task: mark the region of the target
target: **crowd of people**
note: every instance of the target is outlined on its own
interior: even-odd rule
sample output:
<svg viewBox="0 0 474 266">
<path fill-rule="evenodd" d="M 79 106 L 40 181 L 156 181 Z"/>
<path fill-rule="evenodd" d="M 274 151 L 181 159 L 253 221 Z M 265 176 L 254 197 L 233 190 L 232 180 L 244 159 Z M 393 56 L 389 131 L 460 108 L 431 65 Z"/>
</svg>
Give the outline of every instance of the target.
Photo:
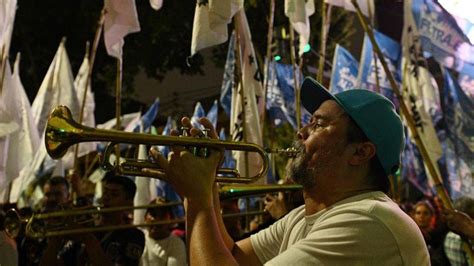
<svg viewBox="0 0 474 266">
<path fill-rule="evenodd" d="M 150 155 L 165 173 L 164 178 L 184 198 L 185 214 L 185 237 L 174 233 L 172 220 L 177 219 L 169 207 L 147 209 L 144 218 L 145 223 L 160 222 L 151 226 L 141 227 L 129 226 L 133 221 L 130 211 L 104 212 L 80 224 L 77 220 L 51 218 L 44 221 L 48 226 L 76 224 L 76 228 L 115 227 L 109 230 L 32 239 L 21 234 L 12 240 L 2 229 L 0 236 L 0 265 L 9 265 L 234 265 L 238 264 L 249 265 L 346 265 L 473 265 L 462 245 L 472 249 L 474 238 L 474 199 L 460 198 L 455 201 L 455 211 L 444 207 L 435 199 L 427 198 L 402 208 L 386 195 L 389 189 L 389 176 L 397 171 L 404 142 L 403 125 L 392 103 L 386 98 L 376 93 L 364 90 L 353 90 L 332 94 L 316 81 L 306 78 L 301 86 L 302 102 L 305 108 L 313 114 L 310 122 L 298 131 L 294 146 L 299 153 L 288 162 L 286 182 L 300 184 L 304 189 L 299 192 L 268 194 L 263 197 L 263 206 L 268 215 L 255 226 L 244 230 L 238 219 L 225 220 L 221 213 L 229 211 L 238 212 L 236 201 L 220 202 L 218 185 L 215 181 L 216 173 L 223 156 L 221 151 L 213 149 L 207 157 L 195 156 L 182 147 L 173 147 L 169 157 L 165 158 L 155 149 L 150 149 Z M 105 209 L 132 205 L 137 186 L 131 178 L 108 172 L 102 180 L 101 207 Z M 48 179 L 42 187 L 44 196 L 39 212 L 44 213 L 71 208 L 70 184 L 66 178 L 57 176 Z M 191 137 L 199 135 L 200 130 L 193 127 L 187 117 L 181 121 Z M 205 117 L 199 121 L 209 132 L 210 138 L 217 138 L 217 132 Z M 157 197 L 150 204 L 165 204 L 166 200 Z M 85 200 L 85 206 L 75 208 L 89 208 L 93 200 Z M 28 217 L 28 210 L 22 210 L 20 214 Z M 148 173 L 154 173 L 155 169 L 143 169 Z"/>
</svg>

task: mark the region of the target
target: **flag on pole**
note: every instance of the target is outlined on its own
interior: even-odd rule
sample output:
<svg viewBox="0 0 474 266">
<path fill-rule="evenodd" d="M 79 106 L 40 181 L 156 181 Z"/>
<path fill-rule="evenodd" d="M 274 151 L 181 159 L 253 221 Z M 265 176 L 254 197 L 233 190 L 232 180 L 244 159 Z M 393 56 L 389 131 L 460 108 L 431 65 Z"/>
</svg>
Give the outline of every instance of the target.
<svg viewBox="0 0 474 266">
<path fill-rule="evenodd" d="M 11 41 L 11 37 L 13 30 L 14 23 L 17 5 L 17 0 L 4 0 L 0 2 L 0 55 L 3 48 L 4 52 L 5 50 L 6 55 L 2 55 L 6 58 L 6 56 L 9 52 L 9 49 Z"/>
<path fill-rule="evenodd" d="M 358 74 L 359 64 L 352 54 L 343 47 L 337 44 L 335 50 L 333 60 L 333 69 L 331 77 L 331 83 L 329 88 L 332 93 L 336 93 L 341 92 L 346 90 L 355 89 L 357 85 L 357 78 Z"/>
<path fill-rule="evenodd" d="M 82 63 L 74 81 L 74 84 L 76 91 L 77 98 L 79 101 L 80 108 L 84 108 L 83 111 L 83 117 L 81 123 L 86 126 L 94 128 L 95 126 L 95 101 L 93 92 L 91 90 L 90 82 L 87 81 L 88 77 L 88 73 L 90 68 L 90 64 L 87 52 Z M 79 150 L 78 155 L 82 156 L 96 150 L 97 142 L 86 142 L 78 144 Z M 84 101 L 84 107 L 81 106 Z M 84 96 L 87 98 L 83 101 Z M 86 90 L 86 95 L 83 94 Z M 87 89 L 86 84 L 88 84 Z"/>
<path fill-rule="evenodd" d="M 228 33 L 227 26 L 231 21 L 236 12 L 243 8 L 243 0 L 197 0 L 195 11 L 193 26 L 191 49 L 191 57 L 200 50 L 209 47 L 223 43 L 228 40 Z"/>
<path fill-rule="evenodd" d="M 414 32 L 420 38 L 420 42 L 424 52 L 430 53 L 438 62 L 446 67 L 460 72 L 469 73 L 474 73 L 474 49 L 454 18 L 436 1 L 430 0 L 408 0 L 404 2 L 404 10 L 405 22 L 410 24 L 410 30 Z"/>
<path fill-rule="evenodd" d="M 285 0 L 285 14 L 289 19 L 291 24 L 294 29 L 299 35 L 299 49 L 298 49 L 300 56 L 303 54 L 305 45 L 307 45 L 310 39 L 310 26 L 309 17 L 314 14 L 315 11 L 314 0 L 300 1 L 302 0 Z"/>
<path fill-rule="evenodd" d="M 140 131 L 140 127 L 142 127 L 143 132 L 148 132 L 158 113 L 160 101 L 161 100 L 157 97 L 154 102 L 149 108 L 145 114 L 137 121 L 134 123 L 130 123 L 127 127 L 126 126 L 124 131 L 129 131 L 138 132 Z"/>
<path fill-rule="evenodd" d="M 288 121 L 292 126 L 293 128 L 297 129 L 296 114 L 296 106 L 294 74 L 293 67 L 290 65 L 273 62 L 271 62 L 269 66 L 269 78 L 273 79 L 273 76 L 276 76 L 276 81 L 270 81 L 269 84 L 267 94 L 266 108 L 270 110 L 270 116 L 276 115 L 276 117 L 281 119 L 279 112 L 275 109 L 280 109 L 284 116 L 284 120 Z M 302 108 L 302 116 L 304 116 L 306 110 Z M 302 77 L 297 70 L 296 77 Z M 300 80 L 298 84 L 301 84 L 302 80 Z"/>
<path fill-rule="evenodd" d="M 373 18 L 375 9 L 374 2 L 373 0 L 356 0 L 362 12 L 362 14 L 366 16 L 366 17 Z M 325 0 L 325 3 L 336 6 L 341 7 L 348 11 L 355 12 L 356 12 L 356 10 L 351 0 Z"/>
<path fill-rule="evenodd" d="M 36 125 L 40 134 L 44 133 L 47 120 L 53 108 L 59 105 L 63 105 L 68 106 L 72 113 L 74 119 L 78 121 L 79 115 L 79 103 L 74 85 L 74 80 L 68 56 L 63 42 L 61 42 L 54 58 L 40 87 L 32 105 L 32 110 Z"/>
<path fill-rule="evenodd" d="M 151 178 L 139 176 L 135 176 L 135 179 L 134 179 L 136 187 L 136 192 L 134 198 L 134 206 L 141 206 L 149 204 L 152 198 L 151 196 L 150 189 Z M 140 224 L 144 223 L 144 217 L 147 209 L 135 209 L 133 212 L 133 224 Z M 143 144 L 140 144 L 138 152 L 138 160 L 144 160 L 148 159 L 148 155 L 147 146 Z M 139 129 L 140 133 L 144 132 L 143 122 Z"/>
<path fill-rule="evenodd" d="M 393 101 L 397 105 L 397 100 L 393 92 L 389 81 L 380 60 L 375 54 L 370 40 L 366 34 L 365 36 L 362 51 L 358 76 L 358 85 L 361 89 L 365 89 L 382 93 L 382 94 Z M 399 43 L 379 32 L 374 30 L 374 37 L 384 56 L 389 69 L 397 82 L 401 82 L 400 68 L 401 48 Z"/>
<path fill-rule="evenodd" d="M 105 0 L 104 5 L 106 12 L 104 22 L 104 40 L 107 52 L 110 56 L 115 57 L 121 61 L 122 57 L 124 41 L 125 36 L 131 33 L 140 32 L 140 26 L 135 4 L 135 0 Z"/>
<path fill-rule="evenodd" d="M 232 151 L 228 149 L 227 148 L 224 152 L 224 159 L 222 165 L 219 167 L 224 168 L 235 169 L 236 162 L 235 161 L 232 156 Z M 224 141 L 227 140 L 224 127 L 223 129 L 222 127 L 219 133 L 219 139 Z"/>
<path fill-rule="evenodd" d="M 14 132 L 9 135 L 9 146 L 7 160 L 6 175 L 11 179 L 18 177 L 20 171 L 32 161 L 40 143 L 40 139 L 38 131 L 34 122 L 31 110 L 31 105 L 26 94 L 19 75 L 19 55 L 18 55 L 15 62 L 13 75 L 9 78 L 10 82 L 7 82 L 1 96 L 4 100 L 5 106 L 13 119 L 19 126 L 18 131 Z"/>
<path fill-rule="evenodd" d="M 214 129 L 218 130 L 217 129 L 218 111 L 218 102 L 219 101 L 215 100 L 211 108 L 208 112 L 206 116 L 211 122 L 213 125 Z"/>
<path fill-rule="evenodd" d="M 474 197 L 474 188 L 472 185 L 472 177 L 474 162 L 474 137 L 474 101 L 467 96 L 457 83 L 451 76 L 447 69 L 444 69 L 444 84 L 442 101 L 445 123 L 447 125 L 447 139 L 446 146 L 448 151 L 446 161 L 452 193 L 458 196 L 462 195 L 470 197 Z"/>
<path fill-rule="evenodd" d="M 232 90 L 235 86 L 234 78 L 235 64 L 235 45 L 236 41 L 235 32 L 233 32 L 229 41 L 227 56 L 224 71 L 223 81 L 222 83 L 220 99 L 220 103 L 229 118 L 231 114 Z"/>
<path fill-rule="evenodd" d="M 439 100 L 438 89 L 432 85 L 436 83 L 426 67 L 426 61 L 422 54 L 419 38 L 411 29 L 409 21 L 404 24 L 402 43 L 403 51 L 402 65 L 403 81 L 402 83 L 404 100 L 409 108 L 410 114 L 414 120 L 417 131 L 421 141 L 426 149 L 429 157 L 432 162 L 438 177 L 442 177 L 437 163 L 442 155 L 442 148 L 436 131 L 434 127 L 434 123 L 438 123 L 441 118 L 441 109 Z M 429 175 L 428 169 L 425 169 L 426 174 Z M 433 181 L 433 178 L 428 179 Z"/>
<path fill-rule="evenodd" d="M 199 121 L 200 118 L 206 116 L 206 114 L 200 102 L 197 102 L 195 106 L 193 114 L 191 118 L 191 122 L 192 126 L 196 128 L 201 129 L 203 128 Z"/>
</svg>

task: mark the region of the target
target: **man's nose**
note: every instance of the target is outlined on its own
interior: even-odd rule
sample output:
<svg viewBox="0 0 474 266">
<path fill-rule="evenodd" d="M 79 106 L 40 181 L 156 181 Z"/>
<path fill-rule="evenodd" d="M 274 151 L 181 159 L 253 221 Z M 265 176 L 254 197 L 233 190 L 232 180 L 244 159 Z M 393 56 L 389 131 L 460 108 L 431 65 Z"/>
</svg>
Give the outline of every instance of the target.
<svg viewBox="0 0 474 266">
<path fill-rule="evenodd" d="M 300 140 L 305 140 L 308 136 L 308 125 L 305 126 L 298 130 L 297 134 L 297 138 Z"/>
</svg>

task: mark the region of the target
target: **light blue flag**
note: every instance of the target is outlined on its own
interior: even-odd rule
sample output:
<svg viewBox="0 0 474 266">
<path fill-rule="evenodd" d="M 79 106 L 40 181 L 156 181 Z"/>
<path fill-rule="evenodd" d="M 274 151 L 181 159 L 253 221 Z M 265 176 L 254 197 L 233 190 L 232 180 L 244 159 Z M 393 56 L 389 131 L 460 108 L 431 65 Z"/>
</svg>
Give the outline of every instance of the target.
<svg viewBox="0 0 474 266">
<path fill-rule="evenodd" d="M 231 36 L 229 43 L 227 57 L 225 66 L 222 86 L 221 88 L 220 103 L 222 107 L 226 113 L 229 118 L 231 114 L 232 90 L 235 85 L 234 79 L 235 63 L 235 31 Z"/>
<path fill-rule="evenodd" d="M 142 132 L 144 132 L 148 131 L 156 117 L 158 113 L 160 101 L 157 97 L 154 102 L 147 111 L 140 119 L 140 123 L 142 124 L 143 128 L 142 127 Z M 139 124 L 134 127 L 133 131 L 136 132 L 140 132 L 140 124 Z"/>
<path fill-rule="evenodd" d="M 474 169 L 474 101 L 467 96 L 456 81 L 453 79 L 447 69 L 444 69 L 444 87 L 442 95 L 442 105 L 446 127 L 446 139 L 444 146 L 446 153 L 445 162 L 451 185 L 450 188 L 453 199 L 462 195 L 470 197 L 474 197 L 474 186 L 472 186 L 472 173 Z"/>
<path fill-rule="evenodd" d="M 364 40 L 358 76 L 358 83 L 361 89 L 365 89 L 381 93 L 391 100 L 395 103 L 397 102 L 389 81 L 379 58 L 374 58 L 374 53 L 372 44 L 366 34 Z M 400 71 L 401 51 L 400 44 L 379 32 L 375 31 L 374 32 L 375 39 L 383 54 L 384 54 L 385 60 L 392 74 L 397 82 L 400 83 L 401 79 Z M 379 92 L 377 88 L 377 76 L 378 78 L 378 83 L 380 90 Z"/>
<path fill-rule="evenodd" d="M 221 166 L 223 168 L 230 168 L 235 169 L 236 165 L 236 163 L 232 156 L 232 151 L 228 149 L 226 149 L 224 153 L 224 160 Z M 219 139 L 222 140 L 227 140 L 224 127 L 223 129 L 222 127 L 219 133 Z"/>
<path fill-rule="evenodd" d="M 359 64 L 355 58 L 343 47 L 337 44 L 335 50 L 333 61 L 333 69 L 331 79 L 330 90 L 332 93 L 336 93 L 356 88 Z"/>
<path fill-rule="evenodd" d="M 295 97 L 294 82 L 294 75 L 293 67 L 289 65 L 272 62 L 269 66 L 268 81 L 267 101 L 266 107 L 269 111 L 272 119 L 277 122 L 288 121 L 295 130 L 297 126 L 296 117 Z M 303 124 L 307 122 L 308 118 L 308 112 L 302 107 L 302 118 Z M 299 80 L 301 85 L 303 79 Z M 300 76 L 297 72 L 297 76 Z"/>
<path fill-rule="evenodd" d="M 421 45 L 424 51 L 432 55 L 438 62 L 446 67 L 460 72 L 469 73 L 474 73 L 474 49 L 465 35 L 452 16 L 434 0 L 409 0 L 405 2 L 405 23 L 410 23 L 412 31 L 419 35 Z"/>
<path fill-rule="evenodd" d="M 173 121 L 171 117 L 172 116 L 168 116 L 166 125 L 165 126 L 162 132 L 162 135 L 165 136 L 169 135 L 173 127 Z M 158 151 L 166 158 L 168 157 L 169 150 L 169 146 L 157 146 Z"/>
<path fill-rule="evenodd" d="M 202 126 L 199 121 L 199 118 L 207 116 L 200 102 L 197 102 L 194 109 L 194 112 L 191 118 L 191 123 L 193 127 L 197 128 L 202 129 Z"/>
<path fill-rule="evenodd" d="M 208 112 L 206 116 L 211 122 L 213 125 L 214 129 L 217 129 L 218 110 L 218 102 L 219 101 L 215 100 L 211 108 Z"/>
</svg>

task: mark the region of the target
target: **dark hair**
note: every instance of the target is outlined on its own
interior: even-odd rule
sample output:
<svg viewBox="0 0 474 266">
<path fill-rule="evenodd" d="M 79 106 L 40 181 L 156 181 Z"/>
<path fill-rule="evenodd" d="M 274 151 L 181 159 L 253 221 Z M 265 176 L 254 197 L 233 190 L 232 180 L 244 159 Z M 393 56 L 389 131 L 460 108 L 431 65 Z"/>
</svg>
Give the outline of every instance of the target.
<svg viewBox="0 0 474 266">
<path fill-rule="evenodd" d="M 474 199 L 464 196 L 462 196 L 455 200 L 454 205 L 455 209 L 456 209 L 467 214 L 472 218 L 474 218 Z"/>
<path fill-rule="evenodd" d="M 43 187 L 48 184 L 51 186 L 63 185 L 65 186 L 67 191 L 69 192 L 69 183 L 67 179 L 61 176 L 53 176 L 44 183 Z"/>
<path fill-rule="evenodd" d="M 125 176 L 117 175 L 112 171 L 108 171 L 110 172 L 107 172 L 102 180 L 103 183 L 116 184 L 121 186 L 125 192 L 128 199 L 133 199 L 135 195 L 136 191 L 136 186 L 134 182 L 131 178 Z"/>
<path fill-rule="evenodd" d="M 387 175 L 384 170 L 377 156 L 373 156 L 375 157 L 371 158 L 369 168 L 370 166 L 369 172 L 370 182 L 376 186 L 380 190 L 386 193 L 390 190 L 390 182 Z M 348 144 L 355 143 L 359 143 L 363 142 L 370 141 L 362 130 L 355 122 L 350 116 L 347 116 L 349 120 L 347 131 L 347 138 Z"/>
<path fill-rule="evenodd" d="M 164 207 L 157 207 L 155 208 L 151 207 L 147 208 L 146 213 L 146 214 L 150 214 L 153 217 L 162 219 L 167 217 L 172 218 L 174 218 L 171 206 L 168 206 Z M 149 205 L 160 204 L 165 204 L 169 202 L 166 199 L 161 197 L 157 197 L 157 198 L 149 202 Z"/>
</svg>

